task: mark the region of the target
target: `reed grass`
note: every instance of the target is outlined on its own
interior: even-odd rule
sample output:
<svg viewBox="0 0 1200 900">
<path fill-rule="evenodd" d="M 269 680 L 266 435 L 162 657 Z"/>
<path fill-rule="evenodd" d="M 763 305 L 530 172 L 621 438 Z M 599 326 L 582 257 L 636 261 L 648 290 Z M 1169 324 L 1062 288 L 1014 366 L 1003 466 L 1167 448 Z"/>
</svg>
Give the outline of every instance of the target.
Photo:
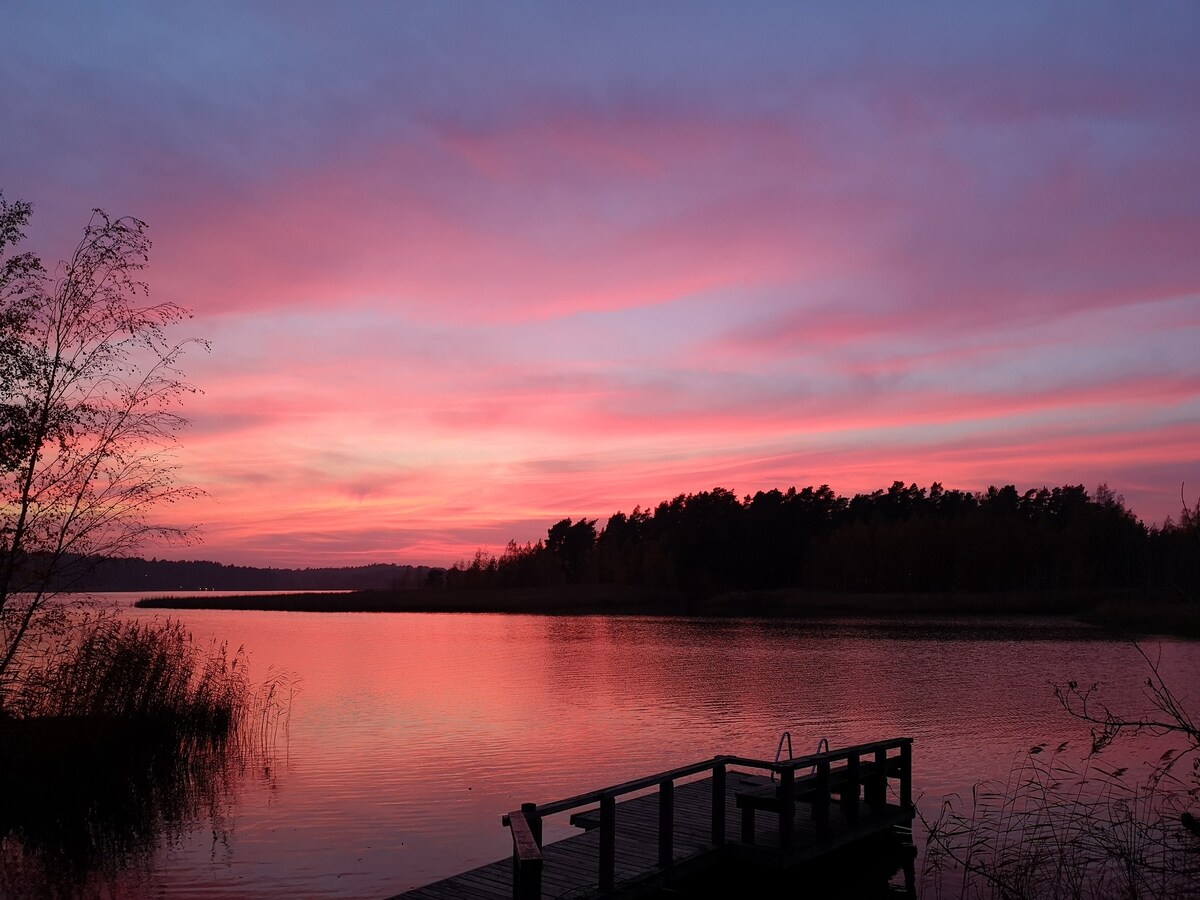
<svg viewBox="0 0 1200 900">
<path fill-rule="evenodd" d="M 296 683 L 281 673 L 270 673 L 262 683 L 252 683 L 244 649 L 231 653 L 225 644 L 200 645 L 178 622 L 150 623 L 103 616 L 86 618 L 23 662 L 18 680 L 9 685 L 0 725 L 0 877 L 0 892 L 56 891 L 99 879 L 109 887 L 163 845 L 181 838 L 191 823 L 207 818 L 213 821 L 214 839 L 223 826 L 239 774 L 255 763 L 270 773 L 277 739 L 285 730 Z"/>
<path fill-rule="evenodd" d="M 250 709 L 252 697 L 242 648 L 230 655 L 225 644 L 215 644 L 204 653 L 179 622 L 150 623 L 110 618 L 89 623 L 79 635 L 42 654 L 35 665 L 30 665 L 5 706 L 16 719 L 56 718 L 102 720 L 131 727 L 164 729 L 185 741 L 226 741 L 237 736 Z"/>
<path fill-rule="evenodd" d="M 1074 763 L 1064 742 L 1052 750 L 1040 743 L 1016 761 L 1006 780 L 978 783 L 968 796 L 954 795 L 945 799 L 935 820 L 920 816 L 927 832 L 923 896 L 989 898 L 1071 898 L 1075 900 L 1110 898 L 1192 898 L 1200 896 L 1200 841 L 1179 823 L 1189 798 L 1185 784 L 1174 790 L 1164 781 L 1139 782 L 1126 768 L 1107 768 L 1090 756 Z"/>
</svg>

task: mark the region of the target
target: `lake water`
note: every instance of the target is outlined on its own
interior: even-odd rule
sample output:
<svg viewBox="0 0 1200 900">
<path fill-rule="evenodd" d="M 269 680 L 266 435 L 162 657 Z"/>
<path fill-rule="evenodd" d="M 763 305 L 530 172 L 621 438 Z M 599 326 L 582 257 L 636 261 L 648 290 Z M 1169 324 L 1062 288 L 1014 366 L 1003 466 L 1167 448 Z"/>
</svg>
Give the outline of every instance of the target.
<svg viewBox="0 0 1200 900">
<path fill-rule="evenodd" d="M 212 637 L 247 647 L 253 676 L 284 669 L 301 680 L 271 771 L 250 770 L 240 779 L 220 820 L 188 823 L 145 865 L 120 877 L 122 893 L 205 897 L 383 897 L 510 854 L 511 840 L 499 816 L 524 801 L 545 802 L 726 752 L 771 759 L 782 731 L 790 730 L 800 755 L 827 737 L 834 747 L 892 736 L 914 737 L 914 781 L 921 808 L 934 813 L 943 795 L 1007 773 L 1015 755 L 1040 741 L 1086 743 L 1086 731 L 1058 708 L 1049 683 L 1103 681 L 1107 700 L 1124 709 L 1143 709 L 1146 666 L 1134 647 L 1065 621 L 812 622 L 444 614 L 331 614 L 185 611 L 174 613 L 202 640 Z M 1186 696 L 1200 681 L 1200 644 L 1162 638 L 1142 644 L 1161 656 L 1163 676 Z M 566 821 L 548 820 L 547 840 L 572 832 Z M 152 619 L 162 612 L 129 609 L 126 615 Z"/>
</svg>

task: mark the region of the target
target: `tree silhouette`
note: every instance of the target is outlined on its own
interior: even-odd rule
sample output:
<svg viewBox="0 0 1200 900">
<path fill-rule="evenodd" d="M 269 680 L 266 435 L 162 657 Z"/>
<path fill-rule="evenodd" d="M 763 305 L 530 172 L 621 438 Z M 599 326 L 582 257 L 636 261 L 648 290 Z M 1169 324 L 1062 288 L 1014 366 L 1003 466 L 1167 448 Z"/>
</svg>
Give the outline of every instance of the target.
<svg viewBox="0 0 1200 900">
<path fill-rule="evenodd" d="M 595 527 L 596 520 L 581 519 L 573 524 L 570 519 L 566 518 L 558 522 L 549 529 L 545 546 L 548 552 L 558 560 L 567 583 L 581 583 L 589 572 L 597 538 Z"/>
<path fill-rule="evenodd" d="M 195 489 L 177 484 L 168 452 L 185 422 L 178 410 L 184 396 L 193 391 L 176 366 L 186 343 L 169 343 L 165 331 L 188 314 L 175 304 L 146 302 L 147 288 L 139 276 L 147 263 L 150 246 L 144 222 L 131 218 L 114 219 L 95 209 L 73 254 L 49 274 L 34 255 L 11 251 L 22 239 L 32 210 L 26 202 L 7 203 L 0 197 L 0 495 L 0 710 L 7 690 L 24 662 L 20 652 L 33 636 L 46 634 L 64 607 L 50 602 L 57 591 L 68 588 L 100 559 L 131 555 L 148 542 L 186 539 L 192 529 L 152 518 L 163 506 L 196 494 Z"/>
<path fill-rule="evenodd" d="M 448 586 L 525 586 L 599 582 L 676 592 L 690 598 L 730 591 L 793 588 L 862 592 L 1100 592 L 1135 589 L 1193 596 L 1200 592 L 1200 514 L 1185 504 L 1179 522 L 1149 529 L 1126 508 L 1122 498 L 1102 483 L 1092 497 L 1082 485 L 1031 488 L 1022 493 L 1012 484 L 974 492 L 895 481 L 889 487 L 849 498 L 838 496 L 827 485 L 760 491 L 741 500 L 727 488 L 679 495 L 652 508 L 612 514 L 598 535 L 591 519 L 562 519 L 550 527 L 544 544 L 511 544 L 502 557 L 457 567 L 448 573 Z"/>
</svg>

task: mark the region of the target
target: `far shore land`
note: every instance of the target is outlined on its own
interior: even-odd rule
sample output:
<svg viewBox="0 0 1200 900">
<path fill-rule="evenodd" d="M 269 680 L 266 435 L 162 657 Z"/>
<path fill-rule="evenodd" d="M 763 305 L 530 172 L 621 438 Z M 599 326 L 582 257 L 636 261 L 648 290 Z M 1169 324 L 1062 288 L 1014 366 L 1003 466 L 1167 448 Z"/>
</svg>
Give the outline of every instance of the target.
<svg viewBox="0 0 1200 900">
<path fill-rule="evenodd" d="M 888 618 L 915 617 L 1066 617 L 1107 630 L 1132 636 L 1155 634 L 1200 637 L 1200 600 L 1170 599 L 1138 592 L 1041 593 L 844 593 L 791 590 L 725 593 L 703 598 L 688 598 L 677 593 L 611 585 L 576 585 L 550 587 L 471 590 L 421 589 L 335 593 L 288 593 L 230 596 L 149 597 L 136 601 L 140 608 L 328 612 L 491 613 L 554 615 L 657 615 L 695 617 L 739 617 L 816 619 L 836 617 Z"/>
</svg>

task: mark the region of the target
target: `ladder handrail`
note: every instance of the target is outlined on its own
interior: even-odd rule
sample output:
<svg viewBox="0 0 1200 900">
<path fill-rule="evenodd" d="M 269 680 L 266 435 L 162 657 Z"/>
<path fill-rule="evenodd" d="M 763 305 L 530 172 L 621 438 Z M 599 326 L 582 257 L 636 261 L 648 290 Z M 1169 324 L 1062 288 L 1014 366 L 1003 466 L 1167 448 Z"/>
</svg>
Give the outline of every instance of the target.
<svg viewBox="0 0 1200 900">
<path fill-rule="evenodd" d="M 830 752 L 830 743 L 827 737 L 822 737 L 818 742 L 816 754 L 826 753 Z M 816 772 L 818 767 L 815 762 L 809 772 Z"/>
<path fill-rule="evenodd" d="M 786 739 L 788 753 L 788 761 L 794 760 L 792 741 L 790 731 L 785 730 L 781 735 L 775 756 L 775 763 L 779 763 L 781 757 L 784 744 Z M 771 775 L 771 780 L 774 781 L 776 777 L 776 773 L 773 769 Z"/>
<path fill-rule="evenodd" d="M 774 762 L 778 764 L 781 758 L 783 747 L 786 739 L 788 751 L 788 761 L 792 761 L 794 758 L 790 731 L 784 731 L 780 738 Z M 818 754 L 830 752 L 830 743 L 827 737 L 822 737 L 818 742 L 816 753 Z M 772 769 L 771 778 L 772 782 L 776 780 L 776 772 Z M 816 771 L 816 763 L 812 767 L 812 771 Z"/>
</svg>

